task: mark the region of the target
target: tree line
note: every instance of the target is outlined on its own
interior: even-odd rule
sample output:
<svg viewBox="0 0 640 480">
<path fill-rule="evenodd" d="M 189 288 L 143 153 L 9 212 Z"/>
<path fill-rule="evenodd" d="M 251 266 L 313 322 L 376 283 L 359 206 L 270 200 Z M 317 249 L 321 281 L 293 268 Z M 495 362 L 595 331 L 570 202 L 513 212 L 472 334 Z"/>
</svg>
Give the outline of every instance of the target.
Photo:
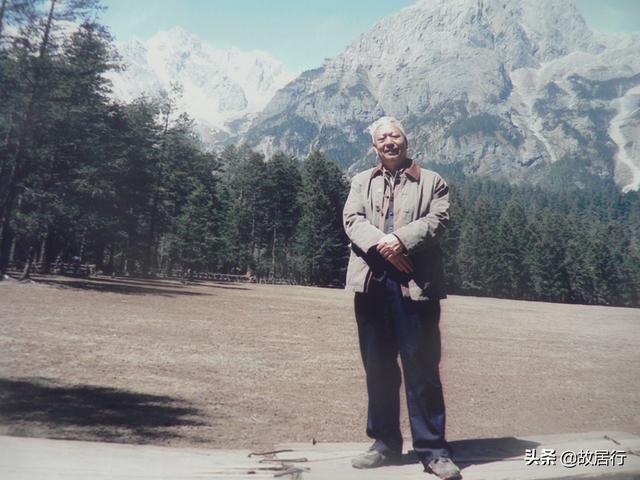
<svg viewBox="0 0 640 480">
<path fill-rule="evenodd" d="M 342 286 L 349 249 L 340 221 L 349 181 L 337 165 L 316 150 L 302 160 L 280 152 L 268 158 L 244 145 L 229 146 L 220 151 L 207 150 L 193 130 L 193 122 L 175 107 L 181 91 L 178 85 L 154 98 L 143 97 L 126 104 L 111 100 L 107 71 L 120 68 L 110 35 L 95 19 L 100 7 L 96 0 L 0 0 L 0 267 L 2 278 L 11 263 L 29 266 L 36 261 L 46 266 L 76 256 L 108 275 L 159 275 L 175 271 L 247 274 L 305 284 Z M 640 201 L 637 193 L 622 195 L 608 182 L 588 190 L 570 189 L 553 191 L 461 177 L 440 166 L 435 166 L 451 184 L 452 221 L 444 245 L 449 292 L 535 300 L 640 306 Z M 69 21 L 78 27 L 68 33 Z"/>
<path fill-rule="evenodd" d="M 451 210 L 452 220 L 447 237 L 443 241 L 449 292 L 506 298 L 589 304 L 640 306 L 640 195 L 636 192 L 621 194 L 610 181 L 588 190 L 568 186 L 562 190 L 551 190 L 528 186 L 518 186 L 486 180 L 463 179 L 451 183 Z"/>
</svg>

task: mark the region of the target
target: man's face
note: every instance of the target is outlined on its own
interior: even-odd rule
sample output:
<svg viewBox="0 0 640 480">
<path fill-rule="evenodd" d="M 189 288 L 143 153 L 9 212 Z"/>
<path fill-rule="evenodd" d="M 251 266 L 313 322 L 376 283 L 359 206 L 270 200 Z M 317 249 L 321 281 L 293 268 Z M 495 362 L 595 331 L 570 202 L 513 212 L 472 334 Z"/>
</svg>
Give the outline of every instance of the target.
<svg viewBox="0 0 640 480">
<path fill-rule="evenodd" d="M 394 170 L 400 167 L 404 163 L 407 158 L 407 143 L 406 139 L 398 127 L 390 124 L 382 124 L 376 129 L 374 137 L 374 147 L 384 166 L 387 168 Z"/>
</svg>

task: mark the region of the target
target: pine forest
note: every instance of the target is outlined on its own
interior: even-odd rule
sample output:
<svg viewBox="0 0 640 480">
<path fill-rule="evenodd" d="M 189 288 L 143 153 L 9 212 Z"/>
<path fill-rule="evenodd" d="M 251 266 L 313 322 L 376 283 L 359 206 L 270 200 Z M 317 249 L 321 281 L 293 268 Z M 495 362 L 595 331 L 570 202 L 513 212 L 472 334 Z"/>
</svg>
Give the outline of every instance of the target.
<svg viewBox="0 0 640 480">
<path fill-rule="evenodd" d="M 32 0 L 0 0 L 0 267 L 2 279 L 10 268 L 27 277 L 37 268 L 46 274 L 57 264 L 76 258 L 105 275 L 178 276 L 195 279 L 202 272 L 251 276 L 259 281 L 342 287 L 350 248 L 342 227 L 341 213 L 350 182 L 336 161 L 315 150 L 303 159 L 281 152 L 267 158 L 242 143 L 211 151 L 194 134 L 193 121 L 176 108 L 180 85 L 156 97 L 141 97 L 126 105 L 112 100 L 105 72 L 121 68 L 110 33 L 94 19 L 101 8 L 97 0 L 51 0 L 45 4 Z M 560 183 L 544 188 L 466 177 L 450 165 L 427 165 L 447 179 L 451 192 L 451 222 L 444 241 L 448 293 L 558 302 L 640 307 L 640 197 L 637 192 L 621 194 L 610 179 L 581 188 Z M 70 24 L 81 25 L 70 34 L 64 33 Z"/>
</svg>

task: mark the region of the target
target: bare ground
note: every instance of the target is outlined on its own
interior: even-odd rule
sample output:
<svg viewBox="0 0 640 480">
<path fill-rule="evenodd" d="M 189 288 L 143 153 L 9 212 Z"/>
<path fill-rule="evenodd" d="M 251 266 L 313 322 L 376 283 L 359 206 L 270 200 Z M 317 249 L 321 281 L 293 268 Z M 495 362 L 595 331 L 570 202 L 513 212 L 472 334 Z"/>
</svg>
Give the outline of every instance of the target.
<svg viewBox="0 0 640 480">
<path fill-rule="evenodd" d="M 172 281 L 98 278 L 87 280 L 39 276 L 36 283 L 0 282 L 0 434 L 216 448 L 269 448 L 278 442 L 336 441 L 365 441 L 366 396 L 357 344 L 351 294 L 340 290 L 303 287 L 208 283 L 184 286 Z M 599 430 L 640 432 L 640 309 L 568 305 L 452 296 L 443 302 L 442 325 L 444 348 L 442 372 L 448 411 L 449 440 Z M 402 412 L 405 437 L 410 438 L 406 413 Z"/>
</svg>

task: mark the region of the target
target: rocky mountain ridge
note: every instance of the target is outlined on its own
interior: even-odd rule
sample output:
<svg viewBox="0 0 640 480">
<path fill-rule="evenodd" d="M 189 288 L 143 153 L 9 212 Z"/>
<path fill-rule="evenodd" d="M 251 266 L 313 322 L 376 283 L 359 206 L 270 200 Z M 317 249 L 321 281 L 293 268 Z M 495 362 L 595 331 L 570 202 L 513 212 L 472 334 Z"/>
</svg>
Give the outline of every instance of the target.
<svg viewBox="0 0 640 480">
<path fill-rule="evenodd" d="M 256 117 L 243 139 L 267 153 L 283 149 L 303 156 L 312 148 L 321 148 L 351 171 L 358 171 L 375 162 L 365 127 L 381 115 L 393 115 L 403 121 L 410 137 L 411 153 L 423 163 L 455 165 L 467 175 L 482 175 L 519 181 L 543 182 L 551 176 L 570 176 L 570 181 L 581 185 L 597 178 L 612 177 L 624 192 L 640 188 L 640 35 L 632 34 L 603 35 L 591 32 L 572 2 L 552 0 L 423 0 L 384 19 L 349 46 L 342 54 L 325 62 L 320 68 L 305 72 L 280 90 Z"/>
<path fill-rule="evenodd" d="M 603 34 L 591 31 L 573 3 L 565 0 L 421 0 L 378 22 L 337 56 L 296 76 L 266 52 L 243 52 L 237 49 L 216 49 L 180 27 L 158 34 L 146 42 L 134 41 L 118 47 L 128 69 L 112 75 L 115 97 L 128 101 L 141 93 L 152 94 L 177 82 L 183 88 L 182 108 L 195 118 L 204 141 L 214 147 L 243 141 L 269 155 L 280 150 L 302 156 L 319 147 L 353 174 L 375 163 L 366 127 L 381 115 L 392 115 L 403 121 L 409 135 L 411 155 L 423 163 L 469 175 L 482 175 L 516 182 L 588 184 L 597 179 L 613 179 L 622 191 L 640 190 L 640 33 Z"/>
</svg>

